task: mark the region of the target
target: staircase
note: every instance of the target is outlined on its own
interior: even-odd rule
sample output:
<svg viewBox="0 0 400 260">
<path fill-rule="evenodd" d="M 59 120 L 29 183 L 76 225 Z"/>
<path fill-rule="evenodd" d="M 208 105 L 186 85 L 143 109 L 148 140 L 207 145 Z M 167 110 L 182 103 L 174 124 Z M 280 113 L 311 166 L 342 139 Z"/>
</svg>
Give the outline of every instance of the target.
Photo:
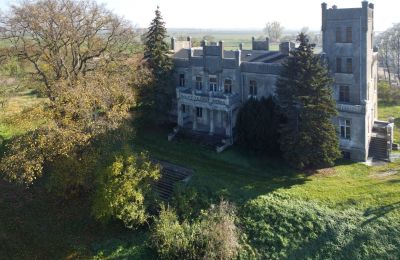
<svg viewBox="0 0 400 260">
<path fill-rule="evenodd" d="M 153 160 L 157 163 L 161 165 L 161 178 L 155 183 L 155 188 L 159 195 L 162 200 L 167 201 L 172 197 L 173 191 L 175 185 L 180 182 L 187 182 L 194 173 L 193 171 L 176 165 L 171 164 L 167 162 Z"/>
<path fill-rule="evenodd" d="M 377 136 L 373 137 L 372 136 L 371 139 L 369 147 L 369 157 L 372 157 L 373 159 L 382 160 L 388 161 L 389 159 L 388 149 L 387 140 L 384 138 Z"/>
</svg>

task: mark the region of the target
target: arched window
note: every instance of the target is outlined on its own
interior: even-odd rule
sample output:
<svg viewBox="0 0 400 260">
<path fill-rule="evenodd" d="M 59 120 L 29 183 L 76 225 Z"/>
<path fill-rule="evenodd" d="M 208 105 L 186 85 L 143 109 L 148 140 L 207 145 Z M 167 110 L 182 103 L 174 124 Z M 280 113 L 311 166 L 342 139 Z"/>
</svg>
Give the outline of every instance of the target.
<svg viewBox="0 0 400 260">
<path fill-rule="evenodd" d="M 230 79 L 225 79 L 224 84 L 224 93 L 229 94 L 233 93 L 232 92 L 232 80 Z"/>
</svg>

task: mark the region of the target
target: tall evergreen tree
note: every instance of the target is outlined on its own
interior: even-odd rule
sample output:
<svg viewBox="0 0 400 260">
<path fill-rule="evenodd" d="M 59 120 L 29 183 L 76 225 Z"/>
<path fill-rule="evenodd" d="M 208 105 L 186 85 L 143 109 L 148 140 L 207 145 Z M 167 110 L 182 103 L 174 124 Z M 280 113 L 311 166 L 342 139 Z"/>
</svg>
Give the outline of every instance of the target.
<svg viewBox="0 0 400 260">
<path fill-rule="evenodd" d="M 310 43 L 308 38 L 304 33 L 300 33 L 297 40 L 300 44 L 295 50 L 291 52 L 291 56 L 286 61 L 281 75 L 277 82 L 277 96 L 283 113 L 287 120 L 280 128 L 280 145 L 285 159 L 294 166 L 299 168 L 331 166 L 340 155 L 339 146 L 339 142 L 335 127 L 332 122 L 332 118 L 337 114 L 336 105 L 332 95 L 331 83 L 333 82 L 325 65 L 321 60 L 320 57 L 313 52 L 315 45 Z"/>
<path fill-rule="evenodd" d="M 171 105 L 174 92 L 173 75 L 173 65 L 171 57 L 169 55 L 169 47 L 165 40 L 167 37 L 167 30 L 158 6 L 155 12 L 155 17 L 152 21 L 145 36 L 145 41 L 144 58 L 153 75 L 153 81 L 147 86 L 139 90 L 139 104 L 144 116 L 151 121 L 164 121 L 168 115 Z"/>
</svg>

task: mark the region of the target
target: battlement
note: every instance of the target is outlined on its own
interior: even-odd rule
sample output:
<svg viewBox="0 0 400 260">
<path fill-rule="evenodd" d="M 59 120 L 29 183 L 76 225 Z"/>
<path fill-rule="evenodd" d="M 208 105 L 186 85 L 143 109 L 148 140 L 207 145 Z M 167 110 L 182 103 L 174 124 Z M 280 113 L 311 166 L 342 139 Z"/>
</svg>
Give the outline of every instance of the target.
<svg viewBox="0 0 400 260">
<path fill-rule="evenodd" d="M 255 40 L 255 37 L 252 37 L 252 50 L 261 50 L 268 51 L 269 49 L 269 39 L 267 36 L 265 40 Z M 240 49 L 240 46 L 239 47 Z"/>
</svg>

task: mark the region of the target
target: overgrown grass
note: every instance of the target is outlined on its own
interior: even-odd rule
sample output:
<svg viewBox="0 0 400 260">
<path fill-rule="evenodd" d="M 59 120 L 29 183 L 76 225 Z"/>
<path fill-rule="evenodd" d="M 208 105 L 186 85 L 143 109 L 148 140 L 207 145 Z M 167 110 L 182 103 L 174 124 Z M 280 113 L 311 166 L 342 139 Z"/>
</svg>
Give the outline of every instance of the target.
<svg viewBox="0 0 400 260">
<path fill-rule="evenodd" d="M 320 216 L 319 209 L 327 209 L 328 219 L 348 220 L 341 217 L 335 218 L 339 211 L 353 211 L 356 217 L 350 219 L 355 223 L 351 228 L 346 226 L 338 234 L 346 238 L 346 232 L 356 232 L 359 222 L 367 220 L 371 222 L 371 226 L 360 226 L 360 232 L 351 234 L 351 240 L 342 240 L 353 245 L 345 250 L 363 247 L 358 241 L 366 241 L 370 251 L 374 245 L 370 239 L 383 240 L 388 233 L 383 230 L 394 230 L 390 235 L 396 239 L 400 235 L 393 227 L 400 224 L 400 161 L 383 166 L 370 167 L 363 164 L 342 161 L 335 167 L 314 172 L 304 172 L 291 169 L 281 159 L 256 156 L 236 148 L 232 148 L 221 154 L 187 140 L 166 141 L 169 129 L 155 129 L 137 132 L 132 144 L 134 150 L 147 150 L 152 157 L 172 162 L 196 170 L 190 184 L 207 197 L 215 201 L 222 197 L 236 203 L 239 207 L 250 201 L 263 201 L 265 197 L 274 194 L 288 197 L 304 205 L 315 205 L 315 216 Z M 43 189 L 40 183 L 31 189 L 25 189 L 1 182 L 0 187 L 0 258 L 13 259 L 95 258 L 100 259 L 140 259 L 155 258 L 154 254 L 146 247 L 147 230 L 127 231 L 118 222 L 104 226 L 94 221 L 90 214 L 90 198 L 85 197 L 71 201 L 64 201 L 53 197 Z M 21 134 L 40 123 L 40 119 L 26 121 L 26 125 L 14 122 L 12 118 L 38 105 L 41 101 L 29 93 L 24 93 L 11 99 L 6 109 L 0 113 L 1 135 L 6 138 Z M 295 256 L 307 256 L 307 252 L 300 251 L 302 245 L 311 250 L 314 246 L 318 247 L 327 240 L 318 237 L 316 245 L 311 241 L 295 241 L 298 246 Z M 400 115 L 400 106 L 385 106 L 381 104 L 379 113 L 383 120 L 389 115 Z M 383 251 L 387 249 L 380 242 L 378 250 Z M 262 224 L 254 216 L 255 225 Z M 397 129 L 396 140 L 400 137 Z M 261 211 L 267 208 L 261 205 Z M 263 247 L 254 243 L 254 247 Z"/>
</svg>

